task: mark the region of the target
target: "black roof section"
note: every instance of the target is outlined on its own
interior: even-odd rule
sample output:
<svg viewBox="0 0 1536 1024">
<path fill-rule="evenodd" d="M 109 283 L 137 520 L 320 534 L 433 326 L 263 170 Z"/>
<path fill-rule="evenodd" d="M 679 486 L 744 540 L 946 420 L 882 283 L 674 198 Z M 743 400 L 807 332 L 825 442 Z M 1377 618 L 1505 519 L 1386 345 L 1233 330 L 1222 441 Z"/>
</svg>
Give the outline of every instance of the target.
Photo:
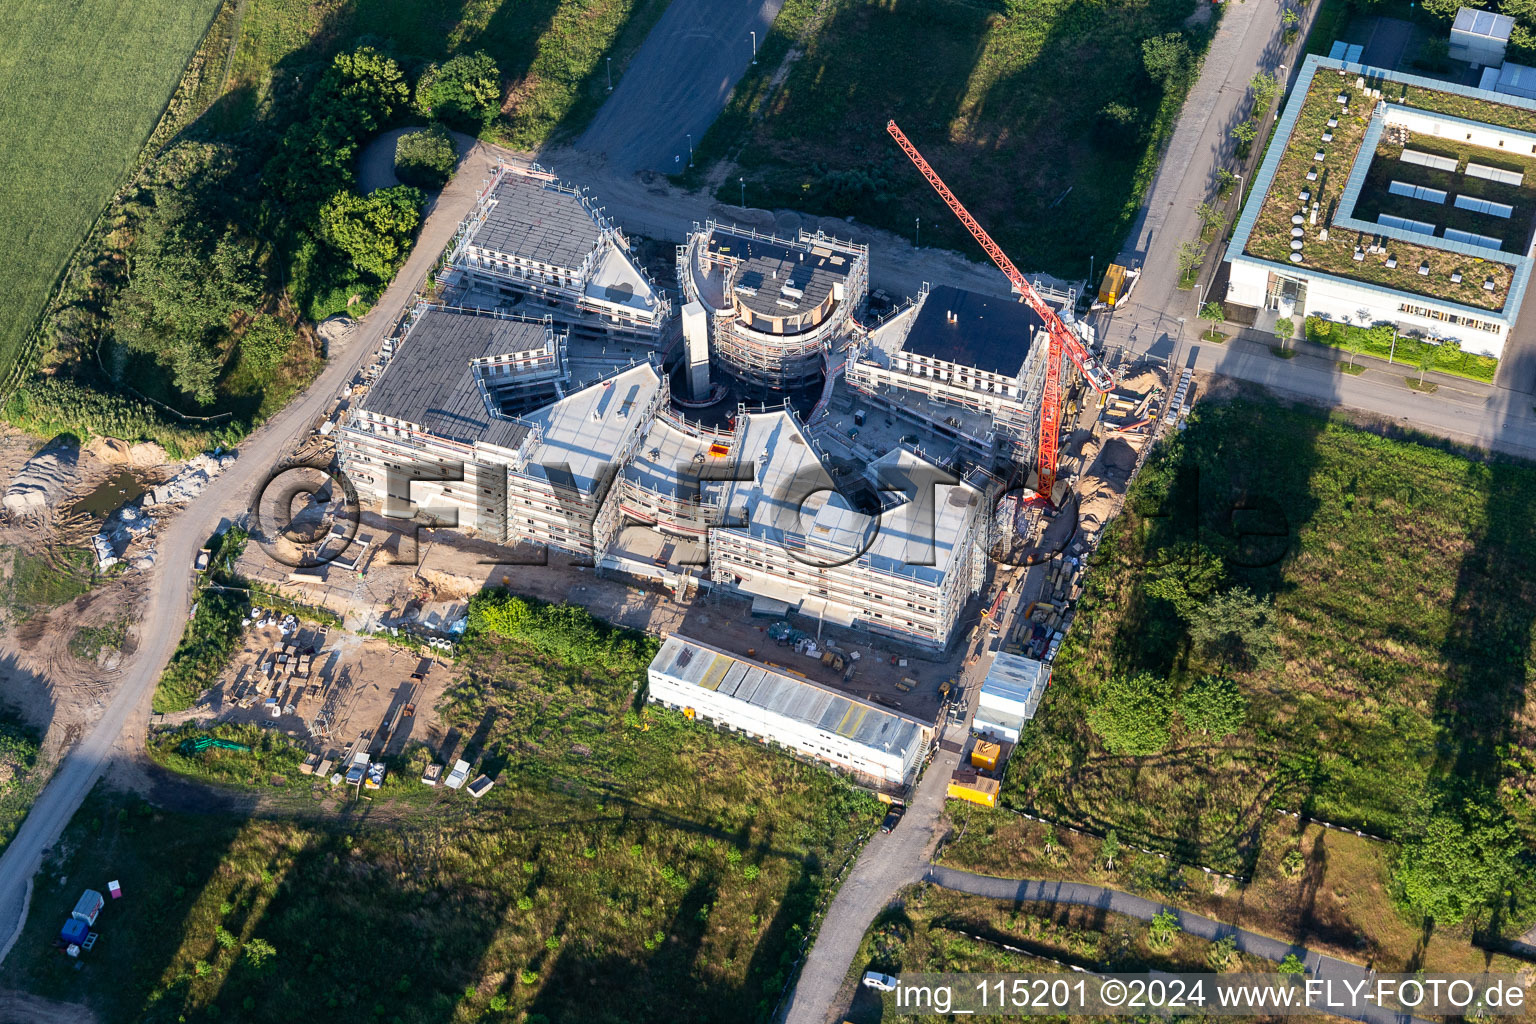
<svg viewBox="0 0 1536 1024">
<path fill-rule="evenodd" d="M 1023 366 L 1032 341 L 1032 331 L 1044 328 L 1044 321 L 1025 303 L 1013 299 L 984 295 L 946 285 L 933 288 L 924 300 L 902 346 L 904 351 L 1010 377 L 1017 376 Z M 948 320 L 951 313 L 956 317 L 953 323 Z"/>
<path fill-rule="evenodd" d="M 515 173 L 507 173 L 491 194 L 495 201 L 482 225 L 475 231 L 471 243 L 483 249 L 568 269 L 576 269 L 601 240 L 601 231 L 579 196 L 560 189 L 554 183 Z"/>
<path fill-rule="evenodd" d="M 742 304 L 762 315 L 774 317 L 794 316 L 820 306 L 832 292 L 833 281 L 847 277 L 853 268 L 854 256 L 811 240 L 791 244 L 743 237 L 717 227 L 710 235 L 708 246 L 711 255 L 740 261 L 734 280 L 735 291 Z M 783 292 L 787 285 L 802 293 L 797 296 Z"/>
<path fill-rule="evenodd" d="M 546 344 L 546 326 L 541 322 L 516 321 L 430 307 L 421 314 L 378 379 L 363 398 L 360 407 L 367 412 L 415 424 L 438 436 L 470 444 L 482 440 L 501 447 L 515 448 L 529 429 L 525 425 L 491 416 L 469 365 L 473 359 L 541 348 Z"/>
</svg>

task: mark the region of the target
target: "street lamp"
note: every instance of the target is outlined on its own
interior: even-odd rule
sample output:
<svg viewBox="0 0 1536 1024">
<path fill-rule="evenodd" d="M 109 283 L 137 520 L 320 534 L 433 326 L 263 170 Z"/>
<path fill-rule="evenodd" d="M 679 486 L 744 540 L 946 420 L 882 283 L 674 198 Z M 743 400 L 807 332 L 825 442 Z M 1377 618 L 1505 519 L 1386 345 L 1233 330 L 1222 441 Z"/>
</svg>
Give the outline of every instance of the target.
<svg viewBox="0 0 1536 1024">
<path fill-rule="evenodd" d="M 611 76 L 611 56 L 606 59 L 607 63 L 607 90 L 610 94 L 613 90 Z"/>
<path fill-rule="evenodd" d="M 915 219 L 915 232 L 914 249 L 920 248 L 920 216 Z"/>
<path fill-rule="evenodd" d="M 758 63 L 757 56 L 757 51 L 756 34 L 754 30 L 749 34 L 751 35 L 752 53 L 752 64 L 755 65 Z"/>
<path fill-rule="evenodd" d="M 693 165 L 693 149 L 691 141 L 691 133 L 686 133 L 689 155 L 689 161 L 688 165 L 691 169 Z"/>
<path fill-rule="evenodd" d="M 1389 353 L 1389 365 L 1391 365 L 1395 356 L 1395 344 L 1398 334 L 1398 326 L 1394 323 L 1393 330 L 1393 336 Z"/>
<path fill-rule="evenodd" d="M 745 195 L 744 177 L 739 177 L 739 181 L 741 188 L 741 206 L 745 209 Z"/>
</svg>

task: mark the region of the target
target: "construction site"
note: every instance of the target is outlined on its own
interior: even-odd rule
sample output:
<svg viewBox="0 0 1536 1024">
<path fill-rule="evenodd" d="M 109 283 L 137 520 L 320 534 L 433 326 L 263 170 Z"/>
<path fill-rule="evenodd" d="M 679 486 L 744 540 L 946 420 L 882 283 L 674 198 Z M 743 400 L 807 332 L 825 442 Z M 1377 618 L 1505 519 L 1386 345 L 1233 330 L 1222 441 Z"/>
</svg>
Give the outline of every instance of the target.
<svg viewBox="0 0 1536 1024">
<path fill-rule="evenodd" d="M 261 724 L 287 732 L 314 751 L 307 772 L 366 788 L 409 742 L 427 742 L 440 777 L 456 762 L 452 732 L 434 719 L 472 596 L 488 586 L 585 606 L 601 618 L 658 636 L 697 636 L 808 707 L 828 695 L 930 732 L 964 701 L 962 676 L 984 652 L 1048 666 L 1070 621 L 1087 553 L 1119 504 L 1150 439 L 1187 407 L 1191 381 L 1174 386 L 1159 370 L 1104 366 L 1073 295 L 1029 283 L 893 124 L 889 132 L 1009 279 L 1010 297 L 932 284 L 875 319 L 867 316 L 869 250 L 819 232 L 786 239 L 710 221 L 678 247 L 676 302 L 643 272 L 626 237 L 589 194 L 545 171 L 498 168 L 447 253 L 445 269 L 318 422 L 297 454 L 314 495 L 279 538 L 246 546 L 235 572 L 333 627 L 256 611 L 246 625 L 243 648 L 186 717 Z M 860 760 L 876 788 L 904 785 L 914 765 Z M 719 715 L 757 716 L 749 687 Z M 807 710 L 779 722 L 789 731 L 807 724 Z M 1045 563 L 1041 576 L 1011 567 Z"/>
</svg>

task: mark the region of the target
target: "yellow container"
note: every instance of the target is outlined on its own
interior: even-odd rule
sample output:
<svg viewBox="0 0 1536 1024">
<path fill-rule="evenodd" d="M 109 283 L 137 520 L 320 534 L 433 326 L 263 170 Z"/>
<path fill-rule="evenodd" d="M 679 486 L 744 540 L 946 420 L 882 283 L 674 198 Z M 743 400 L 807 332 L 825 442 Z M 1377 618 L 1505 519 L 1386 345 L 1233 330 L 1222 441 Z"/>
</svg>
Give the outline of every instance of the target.
<svg viewBox="0 0 1536 1024">
<path fill-rule="evenodd" d="M 987 741 L 977 741 L 971 752 L 970 759 L 972 765 L 983 770 L 992 771 L 996 769 L 1001 752 L 1000 744 Z"/>
<path fill-rule="evenodd" d="M 998 780 L 976 776 L 972 773 L 955 772 L 948 786 L 947 795 L 951 798 L 964 800 L 988 807 L 995 807 L 999 788 Z"/>
</svg>

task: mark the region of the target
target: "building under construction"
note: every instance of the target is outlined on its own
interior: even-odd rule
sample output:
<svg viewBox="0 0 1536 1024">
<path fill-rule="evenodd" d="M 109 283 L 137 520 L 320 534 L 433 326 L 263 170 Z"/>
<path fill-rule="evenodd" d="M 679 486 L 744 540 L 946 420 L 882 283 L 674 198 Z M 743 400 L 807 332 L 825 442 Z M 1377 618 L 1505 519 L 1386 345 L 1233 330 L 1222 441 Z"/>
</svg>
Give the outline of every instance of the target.
<svg viewBox="0 0 1536 1024">
<path fill-rule="evenodd" d="M 477 294 L 470 303 L 510 309 L 531 302 L 576 330 L 592 330 L 656 341 L 672 314 L 670 303 L 635 260 L 627 240 L 584 192 L 537 168 L 525 169 L 502 165 L 479 197 L 475 208 L 462 225 L 448 260 L 452 268 L 464 276 L 463 286 Z"/>
<path fill-rule="evenodd" d="M 912 302 L 864 333 L 848 354 L 844 372 L 850 386 L 875 405 L 920 422 L 937 435 L 964 449 L 969 457 L 991 467 L 1006 461 L 1026 467 L 1033 462 L 1038 438 L 1041 397 L 1050 350 L 1041 318 L 1024 302 L 942 286 L 925 290 Z"/>
<path fill-rule="evenodd" d="M 802 231 L 791 241 L 738 227 L 728 227 L 711 221 L 693 231 L 686 244 L 678 248 L 678 276 L 685 310 L 684 332 L 696 321 L 706 329 L 711 363 L 746 384 L 773 389 L 791 389 L 819 383 L 826 363 L 824 356 L 836 349 L 848 334 L 854 313 L 865 301 L 868 284 L 868 247 Z M 687 312 L 696 303 L 704 315 L 695 321 Z M 706 339 L 689 338 L 690 348 Z"/>
</svg>

